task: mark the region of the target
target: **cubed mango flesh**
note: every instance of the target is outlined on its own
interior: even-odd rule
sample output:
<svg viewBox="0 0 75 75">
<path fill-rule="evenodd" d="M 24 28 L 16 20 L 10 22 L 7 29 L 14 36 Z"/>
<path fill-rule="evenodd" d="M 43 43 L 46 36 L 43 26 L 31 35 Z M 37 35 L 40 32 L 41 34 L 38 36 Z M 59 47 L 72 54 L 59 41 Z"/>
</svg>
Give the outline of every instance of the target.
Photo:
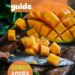
<svg viewBox="0 0 75 75">
<path fill-rule="evenodd" d="M 36 55 L 36 52 L 32 49 L 34 48 L 25 48 L 25 53 L 28 55 Z"/>
<path fill-rule="evenodd" d="M 74 26 L 69 29 L 69 30 L 75 39 L 75 26 Z"/>
<path fill-rule="evenodd" d="M 61 36 L 65 43 L 68 42 L 66 43 L 71 42 L 73 41 L 73 37 L 69 31 L 67 31 L 62 34 L 61 35 Z"/>
<path fill-rule="evenodd" d="M 37 20 L 27 20 L 29 28 L 30 27 L 34 27 L 37 32 L 39 33 L 42 25 L 46 25 L 42 22 Z"/>
<path fill-rule="evenodd" d="M 57 56 L 51 53 L 50 53 L 47 59 L 48 63 L 54 66 L 58 66 L 60 62 L 60 57 Z"/>
<path fill-rule="evenodd" d="M 47 36 L 47 35 L 51 30 L 51 28 L 45 25 L 42 25 L 41 29 L 40 34 L 41 35 L 45 37 Z"/>
<path fill-rule="evenodd" d="M 58 17 L 52 12 L 45 12 L 43 13 L 42 14 L 43 18 L 46 23 L 50 26 L 54 28 L 60 21 Z"/>
<path fill-rule="evenodd" d="M 28 36 L 33 36 L 39 38 L 39 36 L 35 29 L 33 28 L 32 28 L 28 30 L 27 33 Z"/>
<path fill-rule="evenodd" d="M 40 43 L 43 45 L 48 47 L 50 43 L 48 39 L 42 36 L 40 40 Z"/>
<path fill-rule="evenodd" d="M 50 48 L 46 46 L 42 45 L 41 44 L 40 55 L 43 56 L 48 56 L 50 51 Z"/>
<path fill-rule="evenodd" d="M 75 24 L 75 18 L 73 17 L 69 17 L 64 20 L 63 21 L 64 25 L 68 28 Z"/>
<path fill-rule="evenodd" d="M 61 47 L 55 42 L 53 42 L 50 46 L 50 51 L 54 54 L 60 54 L 61 50 Z"/>
<path fill-rule="evenodd" d="M 47 37 L 50 41 L 54 41 L 55 39 L 58 35 L 55 31 L 51 31 L 48 35 Z"/>
<path fill-rule="evenodd" d="M 63 33 L 66 29 L 64 25 L 61 23 L 59 23 L 55 28 L 56 32 L 59 34 Z"/>
<path fill-rule="evenodd" d="M 25 30 L 26 26 L 26 24 L 25 20 L 24 20 L 20 18 L 19 18 L 15 21 L 15 25 L 22 30 Z"/>
<path fill-rule="evenodd" d="M 21 41 L 24 47 L 31 47 L 32 46 L 31 41 L 29 38 L 30 37 L 24 37 L 20 39 L 22 40 Z"/>
<path fill-rule="evenodd" d="M 12 29 L 8 30 L 8 41 L 16 41 L 16 31 Z"/>
</svg>

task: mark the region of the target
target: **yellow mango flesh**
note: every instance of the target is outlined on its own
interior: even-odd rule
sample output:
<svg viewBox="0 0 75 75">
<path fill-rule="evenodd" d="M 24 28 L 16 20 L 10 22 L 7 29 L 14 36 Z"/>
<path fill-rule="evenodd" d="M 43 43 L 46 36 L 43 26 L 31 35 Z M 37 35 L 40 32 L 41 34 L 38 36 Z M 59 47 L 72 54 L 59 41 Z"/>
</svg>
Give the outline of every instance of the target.
<svg viewBox="0 0 75 75">
<path fill-rule="evenodd" d="M 51 53 L 50 53 L 47 59 L 48 63 L 55 66 L 58 66 L 60 62 L 60 57 L 57 56 Z"/>
<path fill-rule="evenodd" d="M 8 41 L 16 41 L 16 31 L 11 29 L 8 31 Z"/>
<path fill-rule="evenodd" d="M 50 51 L 54 54 L 60 54 L 61 50 L 61 48 L 57 43 L 53 42 L 50 46 Z"/>
<path fill-rule="evenodd" d="M 18 18 L 15 23 L 16 26 L 22 30 L 25 30 L 26 26 L 26 24 L 25 20 L 24 20 L 20 18 Z"/>
</svg>

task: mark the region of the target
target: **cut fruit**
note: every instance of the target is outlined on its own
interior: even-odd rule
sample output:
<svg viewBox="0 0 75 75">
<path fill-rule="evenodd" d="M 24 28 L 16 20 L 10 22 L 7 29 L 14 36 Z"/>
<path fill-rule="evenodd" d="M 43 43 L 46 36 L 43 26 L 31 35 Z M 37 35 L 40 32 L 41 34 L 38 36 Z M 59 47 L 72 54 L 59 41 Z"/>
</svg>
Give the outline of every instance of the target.
<svg viewBox="0 0 75 75">
<path fill-rule="evenodd" d="M 48 47 L 50 43 L 48 39 L 42 36 L 40 41 L 42 45 L 47 46 Z"/>
<path fill-rule="evenodd" d="M 32 36 L 29 38 L 31 43 L 32 47 L 35 51 L 37 54 L 39 51 L 39 43 L 36 43 L 34 36 Z"/>
<path fill-rule="evenodd" d="M 46 37 L 47 35 L 51 30 L 52 29 L 45 25 L 42 25 L 41 29 L 40 34 L 41 35 Z"/>
<path fill-rule="evenodd" d="M 75 26 L 74 26 L 69 29 L 69 30 L 72 34 L 75 40 Z"/>
<path fill-rule="evenodd" d="M 58 36 L 55 40 L 55 42 L 60 43 L 64 43 L 64 42 L 60 36 Z"/>
<path fill-rule="evenodd" d="M 55 28 L 56 32 L 59 34 L 63 33 L 66 29 L 64 25 L 61 23 L 59 23 Z"/>
<path fill-rule="evenodd" d="M 8 31 L 8 41 L 16 41 L 16 31 L 11 29 Z"/>
<path fill-rule="evenodd" d="M 29 20 L 27 21 L 28 23 L 29 28 L 30 27 L 34 27 L 37 32 L 39 33 L 41 28 L 41 25 L 45 25 L 43 22 L 35 20 Z"/>
<path fill-rule="evenodd" d="M 61 48 L 57 43 L 53 42 L 50 46 L 50 51 L 54 54 L 60 54 L 61 50 Z"/>
<path fill-rule="evenodd" d="M 67 31 L 62 34 L 61 35 L 61 36 L 65 43 L 68 43 L 73 41 L 74 40 L 70 32 L 68 31 Z"/>
<path fill-rule="evenodd" d="M 33 28 L 32 28 L 28 30 L 27 33 L 28 36 L 33 36 L 39 38 L 39 36 L 35 29 Z"/>
<path fill-rule="evenodd" d="M 53 65 L 54 66 L 58 66 L 60 62 L 60 57 L 57 56 L 51 53 L 50 54 L 47 59 L 49 64 Z"/>
<path fill-rule="evenodd" d="M 52 12 L 44 12 L 42 15 L 45 22 L 47 22 L 48 25 L 54 28 L 60 21 L 58 17 Z"/>
<path fill-rule="evenodd" d="M 75 10 L 73 9 L 69 6 L 66 7 L 70 10 L 70 11 L 73 16 L 75 16 Z"/>
<path fill-rule="evenodd" d="M 21 41 L 24 47 L 31 47 L 32 45 L 30 39 L 27 37 L 23 37 L 25 38 L 21 38 Z"/>
<path fill-rule="evenodd" d="M 36 52 L 32 49 L 34 48 L 26 48 L 25 51 L 26 54 L 29 55 L 36 55 Z"/>
<path fill-rule="evenodd" d="M 18 18 L 15 23 L 16 26 L 22 30 L 25 30 L 26 26 L 26 24 L 25 20 L 24 20 L 20 18 Z"/>
<path fill-rule="evenodd" d="M 36 6 L 35 8 L 30 11 L 31 16 L 30 21 L 28 18 L 29 26 L 30 27 L 36 28 L 34 29 L 38 32 L 39 36 L 42 36 L 46 38 L 50 41 L 54 41 L 60 43 L 72 43 L 73 40 L 75 40 L 75 37 L 74 30 L 72 30 L 73 28 L 74 25 L 75 27 L 75 12 L 70 6 L 66 5 L 65 6 L 62 2 L 61 4 L 54 2 L 56 3 L 52 2 L 54 3 L 50 2 L 52 3 L 45 3 L 39 6 Z M 58 7 L 60 6 L 60 11 Z M 49 7 L 52 6 L 54 7 Z M 44 9 L 46 10 L 43 10 Z"/>
<path fill-rule="evenodd" d="M 42 56 L 48 56 L 50 51 L 50 48 L 43 45 L 41 45 L 40 54 Z"/>
<path fill-rule="evenodd" d="M 58 35 L 55 31 L 51 31 L 48 35 L 47 37 L 50 41 L 54 41 L 55 39 Z"/>
<path fill-rule="evenodd" d="M 73 17 L 69 17 L 64 20 L 63 21 L 64 25 L 68 28 L 75 24 L 75 18 Z"/>
</svg>

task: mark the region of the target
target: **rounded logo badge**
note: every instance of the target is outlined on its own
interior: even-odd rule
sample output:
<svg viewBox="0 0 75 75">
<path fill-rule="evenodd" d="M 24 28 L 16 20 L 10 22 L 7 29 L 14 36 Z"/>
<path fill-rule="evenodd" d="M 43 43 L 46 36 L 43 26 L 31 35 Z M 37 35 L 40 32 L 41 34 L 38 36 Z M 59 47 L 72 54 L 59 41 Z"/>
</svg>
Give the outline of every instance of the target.
<svg viewBox="0 0 75 75">
<path fill-rule="evenodd" d="M 33 71 L 30 65 L 24 61 L 14 61 L 16 62 L 12 63 L 8 69 L 8 75 L 33 75 Z"/>
</svg>

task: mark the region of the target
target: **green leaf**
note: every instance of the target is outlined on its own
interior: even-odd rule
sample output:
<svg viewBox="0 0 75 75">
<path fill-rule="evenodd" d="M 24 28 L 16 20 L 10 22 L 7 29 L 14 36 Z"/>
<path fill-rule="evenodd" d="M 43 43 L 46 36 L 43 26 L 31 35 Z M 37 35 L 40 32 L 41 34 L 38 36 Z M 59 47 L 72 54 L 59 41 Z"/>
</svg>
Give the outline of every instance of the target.
<svg viewBox="0 0 75 75">
<path fill-rule="evenodd" d="M 6 7 L 11 8 L 11 5 L 9 4 L 5 4 Z"/>
</svg>

